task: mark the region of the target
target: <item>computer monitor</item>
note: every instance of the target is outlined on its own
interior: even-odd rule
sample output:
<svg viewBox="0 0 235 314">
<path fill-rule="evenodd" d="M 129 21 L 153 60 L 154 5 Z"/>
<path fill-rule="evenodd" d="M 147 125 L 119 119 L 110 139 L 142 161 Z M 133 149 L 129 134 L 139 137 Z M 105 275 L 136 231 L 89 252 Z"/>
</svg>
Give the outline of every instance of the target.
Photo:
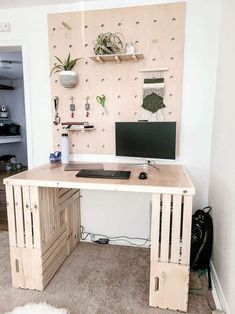
<svg viewBox="0 0 235 314">
<path fill-rule="evenodd" d="M 162 159 L 175 159 L 176 139 L 176 122 L 116 122 L 115 126 L 116 146 L 116 156 L 125 156 L 134 157 Z"/>
</svg>

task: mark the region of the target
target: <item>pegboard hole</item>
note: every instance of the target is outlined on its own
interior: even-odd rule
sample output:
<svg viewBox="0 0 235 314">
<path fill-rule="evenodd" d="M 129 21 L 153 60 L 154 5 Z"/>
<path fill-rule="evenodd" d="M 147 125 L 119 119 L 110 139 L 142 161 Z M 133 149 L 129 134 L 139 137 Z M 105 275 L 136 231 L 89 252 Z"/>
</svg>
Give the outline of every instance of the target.
<svg viewBox="0 0 235 314">
<path fill-rule="evenodd" d="M 174 95 L 171 93 L 170 92 L 169 97 L 172 97 Z"/>
<path fill-rule="evenodd" d="M 137 112 L 134 112 L 134 115 L 137 115 Z"/>
<path fill-rule="evenodd" d="M 135 44 L 138 44 L 140 42 L 137 40 L 136 39 Z"/>
<path fill-rule="evenodd" d="M 54 31 L 57 29 L 55 28 L 51 29 Z"/>
<path fill-rule="evenodd" d="M 175 19 L 173 16 L 172 21 L 176 21 L 176 17 Z"/>
<path fill-rule="evenodd" d="M 174 57 L 171 57 L 170 60 L 173 61 L 174 59 Z"/>
<path fill-rule="evenodd" d="M 118 24 L 119 28 L 122 24 L 120 21 Z"/>
<path fill-rule="evenodd" d="M 138 79 L 138 77 L 135 77 L 134 80 L 137 81 Z"/>
<path fill-rule="evenodd" d="M 85 65 L 88 65 L 88 61 L 87 62 L 86 60 Z"/>
<path fill-rule="evenodd" d="M 135 95 L 134 98 L 138 98 L 138 95 Z"/>
<path fill-rule="evenodd" d="M 56 46 L 56 45 L 54 45 L 53 47 L 55 50 Z"/>
<path fill-rule="evenodd" d="M 106 130 L 103 128 L 102 131 L 103 132 Z"/>
<path fill-rule="evenodd" d="M 121 80 L 121 78 L 118 78 L 118 82 L 122 81 Z"/>
<path fill-rule="evenodd" d="M 103 78 L 102 77 L 101 82 L 104 82 L 106 80 Z"/>
<path fill-rule="evenodd" d="M 102 145 L 102 148 L 105 148 L 105 145 Z"/>
<path fill-rule="evenodd" d="M 71 45 L 70 43 L 69 48 L 72 48 L 72 44 Z"/>
<path fill-rule="evenodd" d="M 56 83 L 59 81 L 57 80 L 53 81 Z"/>
<path fill-rule="evenodd" d="M 118 99 L 122 98 L 121 97 L 121 95 L 118 95 Z"/>
<path fill-rule="evenodd" d="M 106 113 L 102 112 L 102 116 L 104 116 L 104 114 Z"/>
<path fill-rule="evenodd" d="M 99 27 L 103 28 L 104 26 L 104 24 L 100 24 L 102 25 Z"/>
<path fill-rule="evenodd" d="M 91 147 L 89 146 L 91 145 L 87 144 L 87 148 Z"/>
<path fill-rule="evenodd" d="M 89 47 L 88 46 L 88 44 L 85 44 L 85 48 Z"/>
<path fill-rule="evenodd" d="M 157 20 L 155 19 L 154 18 L 153 23 L 157 23 Z"/>
<path fill-rule="evenodd" d="M 175 76 L 170 76 L 170 79 L 173 79 L 174 77 Z"/>
<path fill-rule="evenodd" d="M 61 130 L 57 128 L 57 132 L 59 132 Z"/>
<path fill-rule="evenodd" d="M 139 25 L 141 23 L 138 21 L 136 21 L 136 25 Z"/>
<path fill-rule="evenodd" d="M 57 144 L 57 147 L 60 147 L 60 144 Z"/>
<path fill-rule="evenodd" d="M 72 147 L 75 147 L 75 144 L 72 144 Z"/>
<path fill-rule="evenodd" d="M 121 112 L 118 112 L 118 116 L 122 115 L 121 114 Z"/>
<path fill-rule="evenodd" d="M 86 83 L 90 80 L 86 79 Z"/>
<path fill-rule="evenodd" d="M 173 112 L 168 112 L 168 115 L 171 115 L 172 113 Z"/>
<path fill-rule="evenodd" d="M 152 62 L 155 62 L 156 60 L 156 58 L 154 58 L 153 57 Z"/>
<path fill-rule="evenodd" d="M 88 25 L 85 25 L 84 28 L 87 29 L 88 27 Z"/>
<path fill-rule="evenodd" d="M 171 41 L 175 41 L 175 38 L 173 37 L 172 36 Z"/>
</svg>

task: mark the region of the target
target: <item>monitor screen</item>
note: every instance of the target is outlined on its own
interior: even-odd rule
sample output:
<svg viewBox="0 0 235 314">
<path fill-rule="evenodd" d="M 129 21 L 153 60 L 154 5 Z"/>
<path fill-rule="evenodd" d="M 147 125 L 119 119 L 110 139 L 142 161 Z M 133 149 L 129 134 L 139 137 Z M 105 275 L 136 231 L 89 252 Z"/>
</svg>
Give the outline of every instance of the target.
<svg viewBox="0 0 235 314">
<path fill-rule="evenodd" d="M 115 126 L 116 136 L 116 156 L 142 157 L 143 158 L 171 159 L 175 159 L 176 137 L 176 122 L 116 122 L 116 128 Z"/>
</svg>

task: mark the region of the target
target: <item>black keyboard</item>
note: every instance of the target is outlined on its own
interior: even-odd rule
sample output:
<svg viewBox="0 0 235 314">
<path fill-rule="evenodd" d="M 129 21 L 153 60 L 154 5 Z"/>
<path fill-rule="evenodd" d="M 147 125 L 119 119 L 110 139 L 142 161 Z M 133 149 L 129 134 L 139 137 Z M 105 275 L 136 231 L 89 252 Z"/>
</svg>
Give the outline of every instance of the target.
<svg viewBox="0 0 235 314">
<path fill-rule="evenodd" d="M 131 172 L 132 171 L 126 171 L 112 170 L 94 169 L 82 169 L 75 175 L 78 177 L 96 178 L 113 179 L 122 179 L 126 180 L 129 179 Z"/>
</svg>

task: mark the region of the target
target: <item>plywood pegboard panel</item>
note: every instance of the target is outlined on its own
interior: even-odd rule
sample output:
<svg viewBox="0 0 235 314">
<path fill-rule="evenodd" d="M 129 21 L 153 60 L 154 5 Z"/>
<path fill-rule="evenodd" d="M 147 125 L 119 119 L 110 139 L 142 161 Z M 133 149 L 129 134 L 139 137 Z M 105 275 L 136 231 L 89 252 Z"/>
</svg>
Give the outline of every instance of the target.
<svg viewBox="0 0 235 314">
<path fill-rule="evenodd" d="M 177 3 L 90 11 L 52 14 L 48 16 L 50 63 L 51 69 L 56 62 L 55 55 L 64 60 L 70 51 L 72 58 L 84 58 L 76 65 L 75 70 L 78 74 L 78 85 L 74 88 L 65 88 L 60 85 L 58 74 L 51 76 L 52 105 L 53 119 L 55 114 L 53 96 L 59 96 L 59 113 L 62 122 L 68 121 L 73 122 L 87 121 L 95 126 L 95 130 L 87 132 L 70 131 L 70 153 L 91 153 L 115 154 L 115 121 L 136 121 L 140 119 L 147 119 L 151 121 L 177 121 L 177 142 L 179 138 L 181 107 L 182 79 L 184 42 L 185 8 L 185 2 Z M 92 61 L 89 57 L 94 55 L 93 48 L 93 42 L 100 32 L 121 32 L 124 37 L 124 43 L 133 41 L 137 53 L 143 53 L 144 59 L 137 61 L 109 62 L 99 63 Z M 166 108 L 160 110 L 159 114 L 151 114 L 142 108 L 143 86 L 143 81 L 147 74 L 139 71 L 145 68 L 169 67 L 169 71 L 148 74 L 148 78 L 160 75 L 165 78 L 165 94 L 164 101 Z M 54 126 L 52 122 L 54 149 L 59 150 L 60 137 L 63 130 L 61 125 Z M 96 100 L 96 95 L 106 95 L 107 114 Z M 69 107 L 73 95 L 76 108 L 74 118 L 71 118 Z M 89 117 L 87 119 L 85 109 L 86 97 L 88 97 L 91 108 Z M 61 23 L 69 25 L 69 29 Z"/>
</svg>

